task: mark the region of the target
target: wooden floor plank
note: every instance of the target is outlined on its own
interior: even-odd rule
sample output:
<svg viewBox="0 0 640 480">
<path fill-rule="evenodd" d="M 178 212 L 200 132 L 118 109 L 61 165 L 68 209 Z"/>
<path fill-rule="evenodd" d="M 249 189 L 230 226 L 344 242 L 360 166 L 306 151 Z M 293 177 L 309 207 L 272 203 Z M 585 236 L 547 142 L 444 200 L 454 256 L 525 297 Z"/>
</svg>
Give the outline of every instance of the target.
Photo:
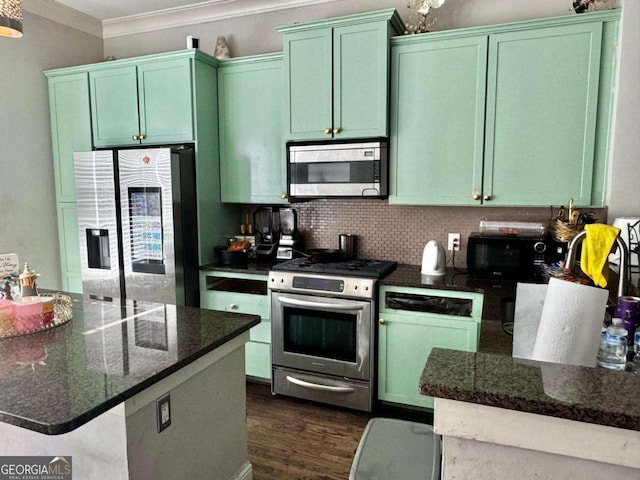
<svg viewBox="0 0 640 480">
<path fill-rule="evenodd" d="M 249 459 L 253 467 L 254 480 L 348 480 L 352 462 L 366 424 L 371 418 L 380 416 L 432 423 L 432 413 L 399 409 L 381 405 L 372 413 L 365 413 L 282 396 L 271 396 L 270 385 L 249 381 L 247 385 L 247 422 Z"/>
</svg>

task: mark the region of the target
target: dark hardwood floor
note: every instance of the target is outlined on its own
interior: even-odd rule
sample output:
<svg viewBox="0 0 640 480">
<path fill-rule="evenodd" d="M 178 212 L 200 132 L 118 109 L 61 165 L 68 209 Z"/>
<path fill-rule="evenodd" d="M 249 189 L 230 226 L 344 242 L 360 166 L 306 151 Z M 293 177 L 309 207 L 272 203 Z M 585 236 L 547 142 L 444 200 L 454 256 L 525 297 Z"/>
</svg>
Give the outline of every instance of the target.
<svg viewBox="0 0 640 480">
<path fill-rule="evenodd" d="M 314 403 L 282 396 L 271 396 L 269 384 L 247 381 L 247 419 L 249 459 L 252 465 L 255 480 L 347 480 L 355 453 L 364 429 L 370 418 L 383 416 L 432 423 L 432 414 L 379 405 L 372 414 Z"/>
</svg>

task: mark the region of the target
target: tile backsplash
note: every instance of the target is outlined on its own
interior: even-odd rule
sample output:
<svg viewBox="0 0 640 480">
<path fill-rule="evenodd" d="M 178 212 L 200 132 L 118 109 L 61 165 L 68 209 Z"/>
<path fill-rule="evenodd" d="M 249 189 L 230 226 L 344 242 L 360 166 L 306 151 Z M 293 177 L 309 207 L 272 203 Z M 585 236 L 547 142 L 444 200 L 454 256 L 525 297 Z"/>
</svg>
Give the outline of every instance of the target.
<svg viewBox="0 0 640 480">
<path fill-rule="evenodd" d="M 416 265 L 420 264 L 425 243 L 432 239 L 440 240 L 446 249 L 448 233 L 461 233 L 461 251 L 455 255 L 455 267 L 466 267 L 466 245 L 468 234 L 478 230 L 481 219 L 512 221 L 547 221 L 557 213 L 558 208 L 470 207 L 404 206 L 389 205 L 387 200 L 371 199 L 320 199 L 302 203 L 291 204 L 298 214 L 298 227 L 304 241 L 305 248 L 338 248 L 338 235 L 344 233 L 349 233 L 357 236 L 356 251 L 358 258 L 381 259 Z M 590 209 L 599 222 L 606 222 L 607 209 Z M 452 260 L 451 252 L 447 252 L 447 262 L 450 267 Z M 253 207 L 247 206 L 244 210 L 252 213 Z"/>
</svg>

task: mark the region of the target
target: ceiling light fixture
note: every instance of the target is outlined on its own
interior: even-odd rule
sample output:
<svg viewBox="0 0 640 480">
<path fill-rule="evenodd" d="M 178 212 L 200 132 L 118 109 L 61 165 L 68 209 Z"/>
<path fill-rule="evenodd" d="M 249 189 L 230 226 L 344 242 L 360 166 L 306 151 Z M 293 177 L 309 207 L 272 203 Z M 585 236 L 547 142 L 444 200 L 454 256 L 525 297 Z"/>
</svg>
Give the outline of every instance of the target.
<svg viewBox="0 0 640 480">
<path fill-rule="evenodd" d="M 21 0 L 0 0 L 0 36 L 13 37 L 22 37 L 22 23 L 23 19 L 22 12 L 22 5 Z"/>
</svg>

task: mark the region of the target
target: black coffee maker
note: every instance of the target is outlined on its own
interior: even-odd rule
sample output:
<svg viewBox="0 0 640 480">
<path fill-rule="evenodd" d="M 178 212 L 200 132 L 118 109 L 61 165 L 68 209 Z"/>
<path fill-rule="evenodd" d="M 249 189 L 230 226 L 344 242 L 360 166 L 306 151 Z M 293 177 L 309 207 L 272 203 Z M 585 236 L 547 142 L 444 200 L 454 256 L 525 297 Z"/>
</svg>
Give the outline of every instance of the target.
<svg viewBox="0 0 640 480">
<path fill-rule="evenodd" d="M 260 237 L 259 242 L 256 247 L 256 261 L 273 261 L 276 255 L 278 244 L 280 221 L 279 211 L 277 207 L 260 207 L 254 213 L 254 231 Z"/>
</svg>

